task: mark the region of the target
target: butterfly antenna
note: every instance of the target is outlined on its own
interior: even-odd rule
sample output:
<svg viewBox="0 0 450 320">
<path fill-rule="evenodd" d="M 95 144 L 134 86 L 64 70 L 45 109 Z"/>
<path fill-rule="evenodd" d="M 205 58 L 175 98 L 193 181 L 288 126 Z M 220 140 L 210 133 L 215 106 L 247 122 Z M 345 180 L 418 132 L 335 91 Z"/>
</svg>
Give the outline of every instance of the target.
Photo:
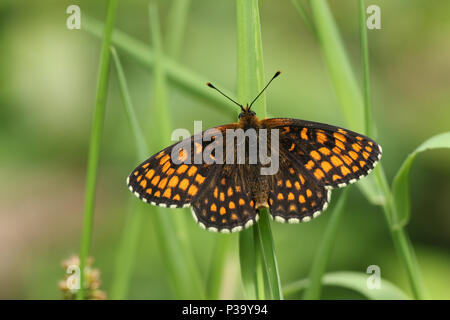
<svg viewBox="0 0 450 320">
<path fill-rule="evenodd" d="M 271 79 L 261 91 L 255 98 L 250 105 L 249 108 L 250 109 L 253 104 L 260 96 L 266 89 L 270 84 L 273 80 L 281 74 L 281 71 L 277 71 L 273 77 Z"/>
<path fill-rule="evenodd" d="M 240 110 L 244 110 L 242 105 L 237 102 L 224 93 L 209 82 L 207 82 L 207 86 L 214 89 L 224 96 L 237 105 L 242 109 Z"/>
</svg>

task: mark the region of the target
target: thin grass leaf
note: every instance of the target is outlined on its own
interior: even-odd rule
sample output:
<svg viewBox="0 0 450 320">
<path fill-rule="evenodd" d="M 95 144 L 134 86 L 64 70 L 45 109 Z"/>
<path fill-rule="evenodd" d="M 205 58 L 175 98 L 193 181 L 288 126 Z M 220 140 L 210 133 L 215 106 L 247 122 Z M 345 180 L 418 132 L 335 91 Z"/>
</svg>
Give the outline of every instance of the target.
<svg viewBox="0 0 450 320">
<path fill-rule="evenodd" d="M 367 136 L 372 136 L 372 128 L 373 124 L 372 119 L 372 112 L 370 86 L 370 75 L 369 54 L 367 34 L 366 25 L 366 20 L 365 11 L 364 0 L 359 0 L 359 11 L 360 33 L 361 46 L 362 62 L 362 67 L 364 87 L 364 108 L 365 132 Z"/>
<path fill-rule="evenodd" d="M 147 208 L 143 203 L 138 202 L 133 197 L 127 216 L 118 250 L 113 281 L 109 296 L 112 300 L 126 299 L 133 267 L 135 262 L 140 233 L 143 222 L 144 215 Z M 129 92 L 124 72 L 118 54 L 112 46 L 111 52 L 116 69 L 122 101 L 126 112 L 127 118 L 134 136 L 136 144 L 137 158 L 138 160 L 148 156 L 149 153 L 146 141 L 142 130 L 137 119 Z"/>
<path fill-rule="evenodd" d="M 170 57 L 174 58 L 178 56 L 182 43 L 183 37 L 185 33 L 186 23 L 188 13 L 191 0 L 173 0 L 171 6 L 169 13 L 168 20 L 168 30 L 166 38 L 167 47 L 167 51 Z"/>
<path fill-rule="evenodd" d="M 213 79 L 198 74 L 192 71 L 170 58 L 163 56 L 160 61 L 164 66 L 166 72 L 169 79 L 180 88 L 193 95 L 206 99 L 212 103 L 211 106 L 217 109 L 225 114 L 232 115 L 236 114 L 236 108 L 207 87 L 205 83 L 209 81 L 214 82 L 225 93 L 231 95 L 231 93 Z M 114 46 L 121 51 L 126 54 L 146 68 L 153 69 L 155 64 L 155 57 L 154 52 L 150 46 L 143 42 L 136 39 L 115 28 L 111 41 Z M 83 29 L 99 38 L 102 37 L 103 24 L 97 20 L 84 14 L 83 23 Z"/>
<path fill-rule="evenodd" d="M 103 41 L 101 51 L 99 72 L 97 86 L 95 107 L 91 133 L 87 169 L 85 196 L 85 200 L 82 235 L 80 253 L 80 279 L 81 287 L 77 294 L 77 299 L 84 299 L 85 295 L 84 285 L 85 281 L 84 271 L 91 244 L 91 240 L 93 225 L 95 199 L 100 150 L 104 119 L 109 79 L 110 59 L 110 52 L 109 48 L 116 14 L 117 0 L 109 0 L 107 6 L 107 10 L 105 27 L 102 36 Z"/>
<path fill-rule="evenodd" d="M 237 0 L 237 22 L 238 44 L 238 98 L 241 103 L 251 102 L 249 101 L 258 94 L 264 86 L 264 77 L 260 22 L 258 0 Z M 246 254 L 252 255 L 252 252 L 240 252 L 241 262 L 241 274 L 243 281 L 245 293 L 247 298 L 252 297 L 251 291 L 256 290 L 255 295 L 261 297 L 265 292 L 266 288 L 261 290 L 262 279 L 267 279 L 265 285 L 269 285 L 270 297 L 273 299 L 282 299 L 282 294 L 279 281 L 279 277 L 272 237 L 270 230 L 270 223 L 265 220 L 268 216 L 264 209 L 260 215 L 262 220 L 253 227 L 259 230 L 254 230 L 252 235 L 247 231 L 241 232 L 239 237 L 240 245 L 240 249 L 252 250 L 251 245 L 243 243 L 251 241 L 254 245 L 254 249 L 257 253 L 254 259 L 245 259 Z M 265 94 L 263 94 L 255 103 L 253 108 L 258 115 L 263 118 L 266 116 L 266 105 Z M 260 258 L 263 258 L 264 266 L 259 266 Z M 253 267 L 250 263 L 254 263 Z M 260 274 L 263 272 L 267 274 Z"/>
<path fill-rule="evenodd" d="M 381 282 L 380 289 L 369 289 L 367 281 L 370 275 L 358 272 L 334 272 L 325 274 L 321 281 L 324 286 L 334 286 L 349 289 L 359 293 L 367 298 L 371 300 L 406 300 L 410 299 L 402 290 L 387 280 L 381 278 L 380 281 Z M 303 279 L 285 286 L 283 291 L 286 296 L 291 296 L 304 290 L 309 287 L 309 279 Z"/>
<path fill-rule="evenodd" d="M 303 20 L 311 33 L 315 36 L 317 36 L 315 28 L 313 23 L 307 10 L 305 6 L 301 1 L 302 0 L 291 0 L 291 1 L 294 6 L 296 10 Z"/>
<path fill-rule="evenodd" d="M 339 226 L 344 212 L 344 208 L 347 198 L 349 188 L 343 190 L 336 205 L 330 215 L 330 220 L 327 225 L 323 238 L 317 251 L 314 258 L 309 277 L 309 283 L 310 283 L 305 292 L 303 298 L 311 300 L 316 299 L 320 299 L 321 288 L 323 275 L 324 275 L 329 262 L 336 239 Z"/>
<path fill-rule="evenodd" d="M 188 299 L 197 298 L 204 299 L 204 287 L 194 258 L 192 249 L 189 243 L 189 237 L 186 232 L 184 220 L 185 216 L 181 215 L 175 216 L 172 210 L 160 208 L 157 208 L 158 214 L 153 216 L 158 235 L 160 240 L 170 245 L 165 247 L 167 257 L 170 261 L 170 266 L 174 269 L 168 269 L 172 286 L 178 294 L 178 298 Z M 155 83 L 153 93 L 153 99 L 152 103 L 153 107 L 152 114 L 154 116 L 150 134 L 153 137 L 157 136 L 166 137 L 157 141 L 153 140 L 153 149 L 158 150 L 170 143 L 171 130 L 167 92 L 166 71 L 163 61 L 164 57 L 157 5 L 153 0 L 149 5 L 149 13 L 150 25 L 155 57 L 154 75 Z"/>
<path fill-rule="evenodd" d="M 327 3 L 325 0 L 316 0 L 311 2 L 311 7 L 318 36 L 327 64 L 328 69 L 331 76 L 334 88 L 340 102 L 344 114 L 350 126 L 355 130 L 363 132 L 365 122 L 363 118 L 364 114 L 361 95 L 360 95 L 356 80 L 353 75 L 337 28 Z M 392 217 L 396 215 L 390 189 L 383 170 L 380 163 L 375 170 L 374 174 L 365 179 L 365 180 L 376 179 L 378 190 L 376 194 L 370 195 L 372 188 L 367 188 L 367 184 L 372 182 L 362 180 L 358 185 L 370 201 L 374 201 L 382 196 L 382 201 L 378 201 L 383 205 L 383 211 L 391 233 L 395 248 L 405 267 L 415 299 L 423 299 L 427 296 L 425 292 L 415 254 L 408 237 L 404 229 L 396 229 L 392 228 Z M 369 62 L 363 59 L 363 63 Z M 363 44 L 368 45 L 366 40 Z M 359 10 L 360 16 L 363 12 Z"/>
<path fill-rule="evenodd" d="M 404 227 L 409 223 L 411 213 L 410 204 L 410 200 L 409 179 L 411 167 L 417 155 L 422 152 L 429 150 L 441 148 L 450 148 L 450 132 L 446 132 L 435 136 L 427 140 L 423 143 L 406 158 L 396 175 L 393 181 L 392 189 L 394 202 L 396 209 L 395 214 L 392 218 L 392 227 L 396 229 Z"/>
<path fill-rule="evenodd" d="M 364 132 L 364 107 L 360 89 L 357 82 L 337 27 L 326 1 L 324 0 L 315 0 L 310 2 L 311 10 L 318 38 L 331 80 L 343 114 L 350 129 L 359 132 Z"/>
</svg>

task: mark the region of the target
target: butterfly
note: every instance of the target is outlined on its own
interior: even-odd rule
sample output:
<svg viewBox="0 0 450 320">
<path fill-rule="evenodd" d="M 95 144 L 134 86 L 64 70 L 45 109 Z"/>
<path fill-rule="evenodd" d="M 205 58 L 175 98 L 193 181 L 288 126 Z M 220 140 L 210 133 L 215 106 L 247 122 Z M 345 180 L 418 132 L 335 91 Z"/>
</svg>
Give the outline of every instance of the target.
<svg viewBox="0 0 450 320">
<path fill-rule="evenodd" d="M 382 148 L 373 140 L 361 134 L 335 126 L 316 122 L 287 118 L 272 118 L 259 120 L 251 107 L 261 94 L 280 73 L 279 70 L 252 102 L 244 107 L 209 83 L 208 85 L 242 108 L 236 123 L 215 127 L 209 139 L 199 139 L 194 135 L 184 140 L 184 144 L 187 148 L 176 150 L 177 143 L 166 148 L 147 159 L 131 172 L 127 179 L 128 188 L 140 199 L 150 204 L 169 208 L 191 207 L 193 217 L 202 228 L 211 231 L 227 233 L 240 231 L 251 226 L 258 221 L 260 208 L 269 208 L 271 217 L 278 222 L 296 223 L 309 221 L 317 216 L 327 208 L 332 188 L 340 188 L 355 182 L 369 174 L 381 158 Z M 262 174 L 261 170 L 268 166 L 260 160 L 250 164 L 250 152 L 246 149 L 243 163 L 236 161 L 238 157 L 236 149 L 232 155 L 232 163 L 217 161 L 218 151 L 227 151 L 225 145 L 208 154 L 204 153 L 222 134 L 239 129 L 255 132 L 257 137 L 261 137 L 263 132 L 278 132 L 276 151 L 271 143 L 274 139 L 265 142 L 269 155 L 277 157 L 278 169 L 272 174 Z M 196 155 L 200 155 L 201 162 L 195 160 Z"/>
</svg>

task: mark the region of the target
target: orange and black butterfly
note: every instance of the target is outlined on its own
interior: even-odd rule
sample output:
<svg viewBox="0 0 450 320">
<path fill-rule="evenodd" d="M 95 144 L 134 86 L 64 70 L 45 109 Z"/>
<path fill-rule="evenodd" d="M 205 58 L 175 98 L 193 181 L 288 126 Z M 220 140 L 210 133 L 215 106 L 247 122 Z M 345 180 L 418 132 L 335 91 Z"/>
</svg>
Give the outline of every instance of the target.
<svg viewBox="0 0 450 320">
<path fill-rule="evenodd" d="M 356 132 L 322 123 L 286 118 L 274 118 L 259 120 L 251 109 L 253 103 L 280 72 L 277 72 L 261 92 L 250 105 L 242 106 L 209 83 L 207 84 L 221 93 L 242 108 L 238 122 L 213 128 L 217 134 L 200 141 L 193 136 L 185 140 L 190 146 L 190 153 L 183 149 L 173 155 L 175 144 L 157 153 L 138 166 L 127 178 L 129 189 L 144 202 L 169 208 L 190 207 L 194 218 L 203 229 L 226 233 L 239 231 L 252 225 L 258 220 L 258 209 L 264 207 L 269 208 L 271 217 L 279 222 L 297 223 L 309 221 L 327 208 L 330 199 L 331 189 L 345 186 L 355 182 L 370 173 L 381 157 L 381 147 L 371 139 Z M 278 171 L 271 175 L 262 175 L 260 169 L 265 166 L 259 160 L 251 165 L 247 151 L 244 163 L 217 163 L 213 153 L 209 156 L 211 161 L 199 163 L 194 161 L 194 156 L 201 153 L 216 140 L 217 136 L 225 133 L 227 129 L 254 129 L 258 136 L 262 129 L 271 130 L 278 129 Z M 267 141 L 268 152 L 273 154 L 276 150 L 270 150 L 271 144 Z"/>
</svg>

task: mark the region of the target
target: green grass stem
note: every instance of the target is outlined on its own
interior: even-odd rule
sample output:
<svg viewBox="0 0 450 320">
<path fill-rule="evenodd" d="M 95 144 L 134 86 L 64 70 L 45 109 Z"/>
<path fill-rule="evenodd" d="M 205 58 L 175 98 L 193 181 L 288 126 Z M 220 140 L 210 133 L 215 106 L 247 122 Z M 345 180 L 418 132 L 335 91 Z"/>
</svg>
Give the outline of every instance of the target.
<svg viewBox="0 0 450 320">
<path fill-rule="evenodd" d="M 252 233 L 247 230 L 239 234 L 240 249 L 245 251 L 240 251 L 241 263 L 241 274 L 247 298 L 262 297 L 266 292 L 261 289 L 262 279 L 266 279 L 268 283 L 263 284 L 269 286 L 270 298 L 275 299 L 282 299 L 282 295 L 272 236 L 268 219 L 268 213 L 265 209 L 260 211 L 260 222 L 255 225 Z M 264 76 L 259 9 L 257 0 L 236 0 L 237 10 L 238 58 L 238 101 L 244 104 L 251 101 L 261 90 L 264 86 Z M 264 118 L 266 114 L 266 106 L 265 93 L 255 103 L 253 108 L 259 117 Z M 262 258 L 263 266 L 258 266 Z M 250 293 L 255 289 L 255 294 Z"/>
<path fill-rule="evenodd" d="M 310 271 L 309 280 L 309 284 L 305 291 L 303 298 L 305 299 L 312 300 L 320 299 L 320 295 L 322 286 L 322 278 L 326 271 L 332 252 L 336 240 L 338 229 L 344 213 L 344 209 L 347 198 L 348 188 L 343 190 L 334 208 L 330 213 L 330 220 L 327 225 L 322 239 L 313 261 Z"/>
<path fill-rule="evenodd" d="M 85 299 L 84 280 L 85 282 L 84 272 L 91 245 L 91 241 L 93 225 L 95 199 L 101 142 L 105 113 L 107 93 L 108 89 L 110 64 L 110 52 L 109 48 L 116 14 L 117 0 L 109 0 L 107 6 L 106 21 L 102 37 L 102 45 L 100 57 L 100 65 L 98 77 L 95 105 L 90 141 L 87 170 L 83 224 L 80 254 L 80 279 L 81 287 L 77 294 L 77 299 Z"/>
</svg>

